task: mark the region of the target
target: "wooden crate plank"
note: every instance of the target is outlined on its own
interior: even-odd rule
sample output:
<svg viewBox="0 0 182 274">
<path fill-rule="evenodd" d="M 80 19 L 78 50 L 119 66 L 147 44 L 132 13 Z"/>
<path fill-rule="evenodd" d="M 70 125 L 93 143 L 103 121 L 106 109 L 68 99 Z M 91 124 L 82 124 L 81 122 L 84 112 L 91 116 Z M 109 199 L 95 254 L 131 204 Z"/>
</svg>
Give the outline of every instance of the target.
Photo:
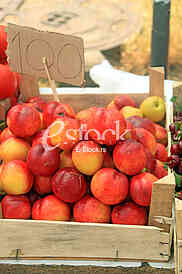
<svg viewBox="0 0 182 274">
<path fill-rule="evenodd" d="M 149 219 L 149 225 L 151 225 L 162 228 L 166 232 L 170 232 L 170 225 L 168 224 L 161 224 L 155 220 L 155 216 L 173 217 L 172 216 L 172 206 L 174 197 L 175 183 L 175 179 L 173 173 L 172 173 L 167 176 L 164 177 L 153 184 L 152 191 L 152 197 L 150 206 Z"/>
<path fill-rule="evenodd" d="M 150 96 L 157 96 L 164 97 L 164 82 L 165 76 L 164 67 L 151 67 L 149 68 L 150 84 Z"/>
<path fill-rule="evenodd" d="M 178 240 L 182 240 L 182 200 L 178 199 L 175 199 L 175 209 L 176 223 L 177 239 Z"/>
<path fill-rule="evenodd" d="M 20 257 L 53 257 L 96 258 L 125 259 L 152 260 L 161 261 L 170 259 L 165 250 L 160 243 L 161 232 L 160 229 L 148 226 L 126 226 L 102 224 L 92 224 L 68 222 L 29 221 L 17 220 L 8 220 L 2 219 L 0 222 L 0 234 L 3 235 L 3 240 L 0 247 L 0 257 L 15 257 L 15 251 L 18 249 L 22 251 Z"/>
<path fill-rule="evenodd" d="M 11 99 L 7 98 L 3 100 L 0 100 L 0 120 L 5 120 L 7 111 L 8 111 L 11 105 L 10 100 Z"/>
<path fill-rule="evenodd" d="M 76 112 L 93 106 L 100 107 L 104 107 L 108 105 L 116 96 L 123 93 L 92 93 L 85 93 L 84 90 L 82 94 L 82 92 L 75 92 L 71 94 L 67 93 L 65 93 L 59 94 L 59 98 L 61 102 L 67 103 L 71 105 Z M 137 105 L 139 105 L 144 99 L 148 97 L 148 96 L 147 92 L 146 94 L 129 94 L 131 98 L 133 98 Z M 49 101 L 53 100 L 53 95 L 49 94 L 42 94 L 41 92 L 40 97 L 45 100 Z"/>
</svg>

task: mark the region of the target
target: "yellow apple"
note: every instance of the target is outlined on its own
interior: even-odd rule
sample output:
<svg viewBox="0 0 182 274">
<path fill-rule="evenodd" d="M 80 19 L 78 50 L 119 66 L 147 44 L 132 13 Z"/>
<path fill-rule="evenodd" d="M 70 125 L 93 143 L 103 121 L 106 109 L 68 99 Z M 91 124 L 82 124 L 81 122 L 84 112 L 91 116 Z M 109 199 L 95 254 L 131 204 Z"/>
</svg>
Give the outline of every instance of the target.
<svg viewBox="0 0 182 274">
<path fill-rule="evenodd" d="M 140 109 L 144 116 L 145 117 L 146 117 L 154 122 L 158 122 L 163 120 L 165 116 L 165 103 L 163 99 L 159 96 L 149 96 L 148 98 L 144 99 L 140 106 Z"/>
<path fill-rule="evenodd" d="M 126 119 L 132 116 L 138 116 L 143 117 L 143 115 L 140 109 L 138 108 L 137 108 L 130 106 L 127 106 L 123 107 L 120 111 Z"/>
</svg>

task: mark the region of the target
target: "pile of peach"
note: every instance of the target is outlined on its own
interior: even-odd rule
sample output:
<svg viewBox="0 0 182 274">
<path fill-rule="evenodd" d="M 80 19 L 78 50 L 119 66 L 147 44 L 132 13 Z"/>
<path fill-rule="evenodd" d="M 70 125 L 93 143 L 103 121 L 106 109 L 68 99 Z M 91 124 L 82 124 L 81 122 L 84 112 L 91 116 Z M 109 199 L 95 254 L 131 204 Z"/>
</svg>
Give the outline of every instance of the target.
<svg viewBox="0 0 182 274">
<path fill-rule="evenodd" d="M 0 190 L 2 197 L 1 203 L 3 218 L 66 221 L 110 223 L 118 224 L 141 225 L 147 224 L 148 210 L 151 202 L 152 184 L 159 179 L 167 175 L 167 171 L 164 164 L 168 160 L 167 145 L 167 130 L 156 122 L 163 119 L 165 114 L 163 105 L 157 117 L 155 113 L 153 118 L 150 110 L 151 119 L 146 118 L 148 109 L 146 100 L 142 102 L 140 108 L 136 108 L 134 101 L 128 95 L 119 95 L 106 107 L 93 107 L 83 110 L 76 114 L 70 105 L 60 102 L 53 101 L 48 103 L 37 97 L 32 97 L 25 103 L 16 104 L 7 113 L 7 126 L 0 135 L 0 157 L 2 161 L 0 168 Z M 147 97 L 150 102 L 159 101 L 158 108 L 163 102 L 161 98 Z"/>
</svg>

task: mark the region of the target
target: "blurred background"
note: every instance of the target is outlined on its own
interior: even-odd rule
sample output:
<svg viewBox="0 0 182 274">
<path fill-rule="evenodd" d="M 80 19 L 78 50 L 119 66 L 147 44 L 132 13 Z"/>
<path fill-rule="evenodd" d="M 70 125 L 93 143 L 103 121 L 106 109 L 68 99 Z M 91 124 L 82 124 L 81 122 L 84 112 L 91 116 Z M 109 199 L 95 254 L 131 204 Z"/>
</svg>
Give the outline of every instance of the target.
<svg viewBox="0 0 182 274">
<path fill-rule="evenodd" d="M 86 75 L 87 86 L 95 86 L 89 77 L 88 71 L 93 66 L 100 63 L 106 58 L 115 68 L 142 75 L 148 74 L 148 68 L 150 63 L 151 49 L 151 39 L 153 15 L 153 0 L 70 0 L 4 0 L 0 0 L 0 23 L 5 25 L 10 22 L 33 27 L 40 29 L 76 35 L 83 37 L 85 45 Z M 169 55 L 168 62 L 168 79 L 182 80 L 182 34 L 181 30 L 182 24 L 182 14 L 180 9 L 182 0 L 171 0 L 170 31 Z M 41 86 L 48 85 L 47 80 L 41 80 Z"/>
</svg>

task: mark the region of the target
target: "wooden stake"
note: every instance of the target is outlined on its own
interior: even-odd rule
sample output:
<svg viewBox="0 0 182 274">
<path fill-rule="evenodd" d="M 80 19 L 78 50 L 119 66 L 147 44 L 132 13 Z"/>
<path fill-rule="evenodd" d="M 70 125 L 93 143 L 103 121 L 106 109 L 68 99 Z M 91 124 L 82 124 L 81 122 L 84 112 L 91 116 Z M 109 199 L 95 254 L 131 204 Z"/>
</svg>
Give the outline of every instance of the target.
<svg viewBox="0 0 182 274">
<path fill-rule="evenodd" d="M 56 89 L 55 81 L 51 79 L 47 64 L 47 60 L 46 57 L 43 57 L 43 62 L 45 70 L 47 74 L 48 80 L 51 88 L 53 92 L 53 96 L 55 101 L 60 102 Z"/>
</svg>

